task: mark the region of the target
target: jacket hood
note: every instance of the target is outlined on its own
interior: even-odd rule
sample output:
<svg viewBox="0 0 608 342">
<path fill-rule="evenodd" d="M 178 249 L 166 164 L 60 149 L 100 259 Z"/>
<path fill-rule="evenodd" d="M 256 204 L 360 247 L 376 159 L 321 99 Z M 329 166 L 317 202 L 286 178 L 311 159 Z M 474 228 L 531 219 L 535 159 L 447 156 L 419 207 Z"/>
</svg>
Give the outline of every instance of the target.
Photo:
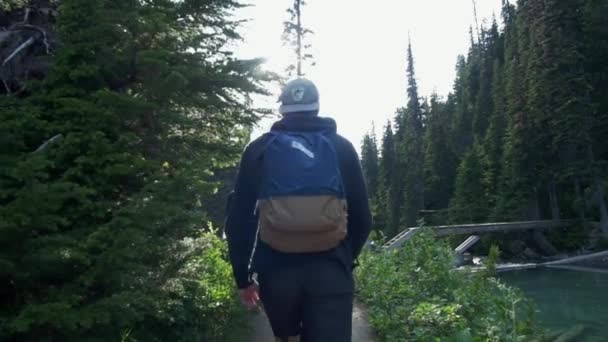
<svg viewBox="0 0 608 342">
<path fill-rule="evenodd" d="M 337 131 L 337 125 L 334 119 L 325 117 L 311 116 L 289 115 L 278 121 L 273 124 L 272 129 L 274 131 L 309 132 L 324 131 L 328 131 L 335 134 Z"/>
</svg>

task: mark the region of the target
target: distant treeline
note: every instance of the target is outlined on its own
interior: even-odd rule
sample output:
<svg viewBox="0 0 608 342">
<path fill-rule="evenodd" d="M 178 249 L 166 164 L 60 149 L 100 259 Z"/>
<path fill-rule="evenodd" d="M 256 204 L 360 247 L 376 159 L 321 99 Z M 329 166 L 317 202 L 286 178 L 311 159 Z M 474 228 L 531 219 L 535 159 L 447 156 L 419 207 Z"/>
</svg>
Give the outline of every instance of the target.
<svg viewBox="0 0 608 342">
<path fill-rule="evenodd" d="M 608 145 L 606 138 L 608 132 L 608 0 L 519 0 L 516 5 L 503 0 L 502 26 L 494 19 L 490 25 L 470 30 L 471 46 L 467 56 L 459 56 L 456 66 L 457 74 L 452 91 L 445 99 L 433 94 L 430 98 L 419 98 L 411 44 L 408 50 L 408 100 L 406 108 L 398 108 L 394 122 L 387 123 L 380 142 L 372 132 L 363 139 L 362 160 L 372 198 L 377 228 L 392 236 L 401 228 L 415 225 L 422 213 L 437 210 L 444 215 L 430 215 L 427 219 L 458 223 L 503 220 L 578 218 L 603 222 L 603 232 L 608 235 L 608 216 L 606 208 Z"/>
</svg>

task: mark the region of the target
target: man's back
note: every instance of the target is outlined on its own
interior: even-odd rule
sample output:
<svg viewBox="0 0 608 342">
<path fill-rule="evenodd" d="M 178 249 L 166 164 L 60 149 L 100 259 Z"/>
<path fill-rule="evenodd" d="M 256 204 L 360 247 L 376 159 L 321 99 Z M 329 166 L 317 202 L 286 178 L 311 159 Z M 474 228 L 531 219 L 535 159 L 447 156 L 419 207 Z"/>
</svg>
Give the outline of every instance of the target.
<svg viewBox="0 0 608 342">
<path fill-rule="evenodd" d="M 350 341 L 350 327 L 354 284 L 351 271 L 371 229 L 371 217 L 366 189 L 357 153 L 351 143 L 336 133 L 336 124 L 332 119 L 318 117 L 316 112 L 289 112 L 290 109 L 314 108 L 309 102 L 315 99 L 314 93 L 305 88 L 293 90 L 288 87 L 284 94 L 293 94 L 296 102 L 306 102 L 293 104 L 282 97 L 284 118 L 274 124 L 272 131 L 280 134 L 326 132 L 336 156 L 347 206 L 347 233 L 337 246 L 325 250 L 300 253 L 281 252 L 258 238 L 259 217 L 256 213 L 256 204 L 260 198 L 262 185 L 265 175 L 263 159 L 272 135 L 264 135 L 249 144 L 243 155 L 226 226 L 230 257 L 236 281 L 244 300 L 254 302 L 257 294 L 251 278 L 252 273 L 257 273 L 260 284 L 260 295 L 275 334 L 279 338 L 294 336 L 302 334 L 311 341 Z M 280 169 L 285 165 L 272 165 Z"/>
<path fill-rule="evenodd" d="M 263 153 L 270 137 L 265 135 L 249 144 L 243 155 L 235 189 L 235 194 L 229 215 L 226 230 L 229 237 L 229 243 L 239 240 L 245 241 L 251 247 L 244 250 L 240 247 L 231 248 L 231 258 L 234 264 L 241 265 L 240 270 L 235 272 L 239 285 L 244 285 L 247 273 L 243 274 L 243 260 L 247 259 L 248 264 L 257 230 L 257 217 L 254 213 L 258 195 L 259 182 L 262 177 L 261 170 Z M 349 244 L 346 251 L 332 251 L 323 254 L 333 254 L 349 268 L 357 257 L 368 236 L 371 226 L 371 217 L 365 184 L 361 170 L 358 156 L 352 144 L 347 140 L 336 133 L 333 140 L 344 184 L 348 209 L 348 215 L 347 240 Z M 335 134 L 337 128 L 334 120 L 315 116 L 296 116 L 284 118 L 273 125 L 273 130 L 289 132 L 310 132 L 324 130 L 332 130 Z M 253 270 L 272 268 L 275 264 L 279 266 L 290 259 L 301 259 L 302 255 L 282 255 L 261 243 L 253 260 Z"/>
</svg>

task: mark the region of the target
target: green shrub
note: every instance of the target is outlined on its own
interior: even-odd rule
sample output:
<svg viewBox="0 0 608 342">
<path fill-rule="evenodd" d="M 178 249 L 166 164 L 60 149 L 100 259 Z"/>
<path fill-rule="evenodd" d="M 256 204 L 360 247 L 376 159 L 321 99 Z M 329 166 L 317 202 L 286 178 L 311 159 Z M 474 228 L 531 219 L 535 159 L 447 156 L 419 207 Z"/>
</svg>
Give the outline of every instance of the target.
<svg viewBox="0 0 608 342">
<path fill-rule="evenodd" d="M 453 252 L 445 242 L 437 241 L 430 231 L 424 230 L 400 250 L 377 253 L 365 252 L 361 258 L 361 266 L 357 269 L 358 297 L 368 307 L 370 323 L 382 341 L 530 341 L 541 340 L 540 329 L 534 324 L 532 307 L 517 290 L 508 287 L 484 273 L 472 274 L 452 270 Z"/>
<path fill-rule="evenodd" d="M 167 281 L 159 293 L 158 301 L 159 315 L 153 315 L 139 325 L 127 330 L 124 341 L 148 341 L 152 339 L 160 341 L 239 341 L 247 326 L 245 311 L 237 299 L 230 265 L 227 259 L 227 245 L 212 233 L 206 233 L 195 239 L 185 240 L 184 245 L 187 250 L 184 264 L 176 277 Z"/>
</svg>

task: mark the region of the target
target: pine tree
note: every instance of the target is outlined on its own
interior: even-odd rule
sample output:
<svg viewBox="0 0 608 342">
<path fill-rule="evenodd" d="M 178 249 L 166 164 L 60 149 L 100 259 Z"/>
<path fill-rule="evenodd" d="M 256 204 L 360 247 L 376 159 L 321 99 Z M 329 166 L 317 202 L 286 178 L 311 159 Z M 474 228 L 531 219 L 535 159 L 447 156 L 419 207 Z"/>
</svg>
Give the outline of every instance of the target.
<svg viewBox="0 0 608 342">
<path fill-rule="evenodd" d="M 506 120 L 505 116 L 506 108 L 504 96 L 505 91 L 503 77 L 504 74 L 502 62 L 498 59 L 494 62 L 494 78 L 492 86 L 492 95 L 495 106 L 490 119 L 488 130 L 484 138 L 483 149 L 483 161 L 482 159 L 483 174 L 482 179 L 485 193 L 485 197 L 489 202 L 489 206 L 493 211 L 488 220 L 497 220 L 501 217 L 500 213 L 496 211 L 499 195 L 499 180 L 501 179 L 502 167 L 501 158 L 504 152 L 504 148 L 503 143 L 505 139 L 506 129 Z"/>
<path fill-rule="evenodd" d="M 498 207 L 498 211 L 504 219 L 515 219 L 534 218 L 537 206 L 535 185 L 533 184 L 534 174 L 532 151 L 528 143 L 532 135 L 529 115 L 525 109 L 526 97 L 523 77 L 525 73 L 527 61 L 527 48 L 529 41 L 529 24 L 530 18 L 523 15 L 516 15 L 514 6 L 505 1 L 503 12 L 505 23 L 505 90 L 507 121 L 507 126 L 502 163 L 502 170 L 499 189 L 500 193 Z"/>
<path fill-rule="evenodd" d="M 229 16 L 239 5 L 228 0 L 167 2 L 62 0 L 56 29 L 60 32 L 62 47 L 56 54 L 53 68 L 46 80 L 33 84 L 22 98 L 1 97 L 0 137 L 10 133 L 11 143 L 0 147 L 0 304 L 0 341 L 107 341 L 114 340 L 177 341 L 224 340 L 224 327 L 234 309 L 230 302 L 210 303 L 218 292 L 229 293 L 232 283 L 212 291 L 208 286 L 229 276 L 214 263 L 221 259 L 221 249 L 215 249 L 216 257 L 207 254 L 212 242 L 198 239 L 205 226 L 207 208 L 199 204 L 216 189 L 211 177 L 214 169 L 234 164 L 245 141 L 244 129 L 258 118 L 245 101 L 251 93 L 261 93 L 259 61 L 238 60 L 226 49 L 237 36 L 237 22 Z M 206 319 L 213 311 L 214 321 Z"/>
<path fill-rule="evenodd" d="M 448 104 L 442 103 L 436 94 L 432 94 L 430 102 L 430 108 L 425 131 L 424 144 L 425 148 L 424 155 L 425 209 L 437 210 L 447 208 L 453 192 L 453 181 L 455 177 L 454 172 L 456 168 L 456 162 L 454 153 L 451 147 L 450 138 L 450 128 L 449 124 L 451 120 L 449 116 L 451 109 Z"/>
<path fill-rule="evenodd" d="M 420 101 L 415 73 L 414 60 L 411 42 L 408 46 L 407 58 L 408 62 L 407 74 L 408 88 L 408 104 L 405 110 L 403 132 L 397 147 L 399 174 L 403 175 L 403 181 L 401 191 L 403 198 L 402 211 L 402 215 L 399 222 L 407 227 L 411 227 L 415 225 L 419 216 L 419 211 L 424 208 L 424 175 L 423 171 L 424 163 L 424 159 L 423 139 L 424 135 L 423 124 L 423 111 Z"/>
<path fill-rule="evenodd" d="M 473 139 L 473 134 L 472 130 L 473 124 L 473 107 L 469 100 L 470 96 L 470 89 L 467 82 L 468 76 L 468 67 L 466 58 L 460 55 L 457 60 L 456 69 L 456 78 L 453 89 L 452 98 L 454 109 L 452 128 L 452 142 L 456 154 L 460 157 L 472 143 Z"/>
<path fill-rule="evenodd" d="M 364 136 L 361 149 L 361 164 L 368 188 L 368 192 L 371 196 L 371 202 L 374 214 L 377 212 L 376 196 L 378 191 L 379 176 L 379 154 L 376 137 L 373 127 L 372 132 Z"/>
<path fill-rule="evenodd" d="M 586 0 L 584 6 L 583 29 L 584 53 L 587 58 L 586 68 L 587 76 L 591 83 L 590 96 L 593 106 L 590 125 L 591 129 L 592 142 L 590 146 L 592 150 L 588 150 L 589 157 L 593 159 L 590 171 L 594 180 L 595 196 L 596 204 L 600 211 L 600 217 L 602 221 L 602 228 L 605 236 L 608 236 L 608 211 L 606 203 L 606 195 L 605 186 L 602 188 L 602 182 L 606 185 L 606 177 L 599 176 L 608 174 L 608 146 L 605 142 L 605 138 L 608 134 L 608 98 L 605 94 L 605 89 L 608 89 L 608 51 L 608 28 L 605 24 L 605 19 L 608 15 L 608 2 L 600 0 Z M 583 207 L 584 203 L 579 194 L 579 207 Z M 576 189 L 581 188 L 577 184 Z"/>
<path fill-rule="evenodd" d="M 396 156 L 394 140 L 394 135 L 392 129 L 391 123 L 387 122 L 384 132 L 382 142 L 381 158 L 379 164 L 378 199 L 378 211 L 376 221 L 379 225 L 386 236 L 392 237 L 396 232 L 395 220 L 395 216 L 399 211 L 399 199 L 395 195 L 395 188 L 393 185 L 396 175 Z"/>
<path fill-rule="evenodd" d="M 450 221 L 454 223 L 477 223 L 484 222 L 488 215 L 488 205 L 484 195 L 484 188 L 482 182 L 482 169 L 481 160 L 482 158 L 481 147 L 477 142 L 467 151 L 463 157 L 457 173 L 454 196 L 450 203 Z"/>
<path fill-rule="evenodd" d="M 295 72 L 297 77 L 305 76 L 303 65 L 306 62 L 310 62 L 314 65 L 312 61 L 313 57 L 308 51 L 311 47 L 309 43 L 307 43 L 307 39 L 313 32 L 309 29 L 303 26 L 302 20 L 303 12 L 303 8 L 306 4 L 306 1 L 302 0 L 293 0 L 292 6 L 286 10 L 289 15 L 289 19 L 284 22 L 283 41 L 294 49 L 295 63 L 288 67 L 287 71 L 290 77 Z"/>
</svg>

